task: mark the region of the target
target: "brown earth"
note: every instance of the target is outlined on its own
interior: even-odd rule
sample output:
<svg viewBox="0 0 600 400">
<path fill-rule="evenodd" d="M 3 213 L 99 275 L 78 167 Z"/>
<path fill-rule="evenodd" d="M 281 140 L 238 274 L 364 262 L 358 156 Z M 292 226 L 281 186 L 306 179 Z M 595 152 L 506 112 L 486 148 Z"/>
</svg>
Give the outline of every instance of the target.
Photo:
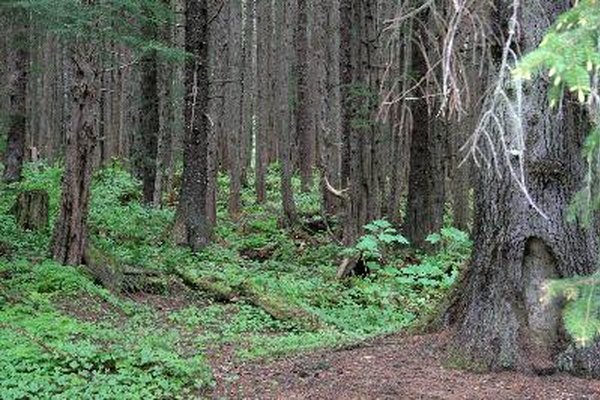
<svg viewBox="0 0 600 400">
<path fill-rule="evenodd" d="M 557 373 L 549 376 L 539 376 L 508 372 L 477 374 L 447 367 L 443 350 L 448 336 L 444 334 L 419 336 L 393 336 L 376 340 L 353 349 L 326 351 L 264 363 L 235 365 L 220 358 L 214 367 L 217 384 L 212 397 L 216 399 L 371 399 L 488 399 L 492 400 L 515 399 L 565 400 L 570 399 L 600 399 L 600 381 L 587 380 Z"/>
</svg>

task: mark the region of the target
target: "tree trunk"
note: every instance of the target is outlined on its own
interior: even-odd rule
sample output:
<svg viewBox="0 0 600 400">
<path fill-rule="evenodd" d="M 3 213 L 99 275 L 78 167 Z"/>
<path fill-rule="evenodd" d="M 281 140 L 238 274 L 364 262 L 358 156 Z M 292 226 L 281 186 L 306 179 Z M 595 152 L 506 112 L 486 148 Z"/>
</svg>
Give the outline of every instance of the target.
<svg viewBox="0 0 600 400">
<path fill-rule="evenodd" d="M 256 79 L 256 37 L 255 33 L 256 11 L 256 0 L 244 0 L 244 17 L 243 40 L 243 91 L 242 95 L 243 99 L 243 114 L 240 161 L 241 165 L 241 179 L 243 185 L 247 185 L 248 175 L 252 162 L 253 138 L 256 132 L 254 123 L 257 85 Z"/>
<path fill-rule="evenodd" d="M 41 190 L 30 190 L 26 191 L 20 192 L 15 203 L 13 210 L 17 223 L 22 229 L 38 231 L 44 229 L 48 226 L 48 217 L 49 199 L 48 192 Z"/>
<path fill-rule="evenodd" d="M 582 181 L 586 168 L 581 155 L 582 144 L 588 131 L 585 115 L 571 99 L 567 98 L 559 115 L 549 108 L 547 97 L 548 83 L 539 80 L 523 87 L 522 110 L 523 144 L 515 136 L 516 129 L 508 129 L 507 142 L 525 155 L 508 155 L 515 166 L 523 156 L 525 176 L 531 198 L 548 215 L 546 219 L 532 208 L 512 179 L 504 155 L 500 155 L 499 174 L 492 168 L 479 168 L 476 188 L 475 239 L 474 255 L 465 277 L 462 297 L 451 308 L 449 322 L 456 324 L 457 330 L 455 341 L 457 351 L 463 357 L 490 369 L 512 368 L 526 371 L 544 370 L 555 365 L 556 356 L 566 347 L 561 327 L 560 303 L 542 301 L 545 280 L 591 274 L 597 267 L 598 242 L 596 232 L 566 221 L 567 208 Z M 545 0 L 540 4 L 533 2 L 522 2 L 519 14 L 520 40 L 518 48 L 528 52 L 538 45 L 551 20 L 569 7 L 570 1 Z M 496 0 L 497 12 L 494 23 L 506 30 L 511 10 L 512 0 Z M 499 132 L 493 132 L 497 147 L 502 152 Z M 510 120 L 507 112 L 501 116 L 510 128 Z"/>
<path fill-rule="evenodd" d="M 410 165 L 407 210 L 405 225 L 405 232 L 412 245 L 417 248 L 423 248 L 426 244 L 425 240 L 429 234 L 437 232 L 442 229 L 445 197 L 445 157 L 446 123 L 439 118 L 434 119 L 433 112 L 434 104 L 430 104 L 427 99 L 429 76 L 414 95 L 419 99 L 414 101 L 412 109 L 413 123 L 410 154 Z M 429 72 L 428 62 L 421 46 L 413 46 L 412 62 L 417 81 L 427 76 Z M 418 38 L 421 27 L 415 27 Z"/>
<path fill-rule="evenodd" d="M 347 1 L 339 0 L 340 29 L 339 80 L 341 103 L 341 119 L 342 143 L 341 166 L 341 183 L 343 187 L 348 187 L 350 179 L 350 163 L 351 159 L 350 148 L 350 135 L 347 133 L 351 131 L 352 109 L 349 103 L 350 93 L 350 86 L 353 80 L 352 51 L 352 30 L 353 18 L 352 1 Z"/>
<path fill-rule="evenodd" d="M 230 180 L 228 208 L 229 214 L 234 220 L 239 216 L 241 204 L 241 170 L 243 123 L 243 115 L 242 110 L 245 79 L 243 65 L 244 50 L 242 44 L 242 33 L 243 27 L 242 14 L 242 0 L 236 0 L 229 3 L 228 45 L 229 59 L 229 70 L 228 79 L 232 80 L 227 84 L 227 103 L 228 113 L 226 134 L 228 139 L 229 170 Z"/>
<path fill-rule="evenodd" d="M 291 134 L 290 123 L 291 116 L 289 104 L 289 91 L 290 79 L 289 74 L 288 61 L 286 56 L 291 45 L 287 32 L 292 28 L 290 19 L 287 11 L 289 6 L 289 0 L 285 0 L 276 5 L 276 22 L 274 26 L 275 30 L 275 46 L 280 50 L 275 54 L 278 58 L 275 64 L 277 69 L 276 74 L 277 79 L 276 92 L 278 108 L 277 117 L 275 121 L 275 130 L 279 139 L 279 154 L 281 165 L 281 173 L 280 173 L 283 216 L 283 221 L 286 226 L 291 226 L 295 224 L 297 217 L 292 184 L 293 163 L 292 158 L 292 148 L 291 143 L 293 139 Z"/>
<path fill-rule="evenodd" d="M 325 215 L 336 215 L 340 208 L 340 200 L 327 189 L 326 180 L 335 188 L 341 187 L 340 162 L 341 148 L 340 144 L 341 104 L 340 99 L 340 54 L 339 7 L 339 0 L 326 0 L 315 11 L 316 19 L 315 23 L 321 25 L 316 28 L 316 58 L 319 64 L 319 78 L 321 101 L 322 124 L 317 131 L 319 143 L 319 160 L 321 171 L 321 184 L 322 210 Z"/>
<path fill-rule="evenodd" d="M 258 101 L 257 107 L 258 127 L 255 137 L 255 188 L 258 203 L 263 203 L 266 199 L 266 172 L 268 160 L 268 147 L 269 139 L 272 135 L 271 127 L 272 111 L 271 107 L 272 103 L 270 97 L 272 93 L 270 89 L 271 84 L 272 60 L 271 47 L 272 35 L 272 4 L 271 0 L 257 0 L 257 47 Z"/>
<path fill-rule="evenodd" d="M 27 15 L 23 12 L 16 16 L 19 25 L 15 32 L 13 43 L 15 47 L 9 50 L 10 77 L 9 86 L 9 107 L 10 111 L 7 138 L 7 144 L 5 156 L 5 168 L 3 174 L 3 180 L 7 183 L 11 183 L 20 180 L 22 170 L 25 147 L 27 116 L 27 92 L 30 55 L 29 51 L 28 30 L 28 26 L 26 22 Z"/>
<path fill-rule="evenodd" d="M 309 72 L 310 50 L 308 38 L 308 6 L 306 0 L 298 0 L 298 17 L 296 22 L 294 38 L 295 39 L 296 63 L 296 94 L 297 98 L 296 115 L 296 128 L 299 146 L 301 184 L 303 193 L 309 191 L 312 186 L 312 170 L 314 162 L 315 146 L 315 138 L 314 125 L 312 111 L 312 99 L 309 80 Z"/>
<path fill-rule="evenodd" d="M 74 85 L 72 91 L 72 103 L 71 120 L 67 136 L 67 147 L 59 215 L 54 228 L 51 250 L 54 259 L 59 263 L 73 265 L 83 264 L 87 241 L 87 228 L 86 223 L 88 214 L 95 149 L 98 141 L 97 131 L 95 130 L 94 115 L 99 74 L 97 70 L 96 49 L 90 44 L 80 44 L 72 52 L 72 59 L 74 66 Z"/>
<path fill-rule="evenodd" d="M 378 187 L 376 176 L 379 172 L 376 150 L 378 145 L 379 126 L 376 120 L 377 98 L 377 74 L 374 70 L 374 60 L 376 43 L 376 22 L 374 16 L 375 5 L 368 1 L 354 1 L 352 6 L 341 5 L 342 25 L 348 24 L 354 31 L 349 39 L 346 25 L 342 30 L 342 54 L 341 59 L 343 94 L 343 106 L 344 130 L 343 134 L 346 139 L 344 154 L 349 189 L 349 200 L 346 205 L 344 229 L 344 243 L 351 246 L 362 233 L 364 225 L 380 216 Z"/>
<path fill-rule="evenodd" d="M 160 127 L 159 106 L 158 75 L 158 58 L 155 50 L 151 50 L 143 56 L 141 63 L 141 96 L 140 119 L 140 128 L 141 152 L 140 156 L 142 181 L 143 187 L 143 202 L 148 205 L 154 205 L 154 200 L 155 184 L 157 172 L 157 163 L 158 141 Z M 154 23 L 146 22 L 143 30 L 146 40 L 153 40 L 157 37 L 156 30 L 159 28 Z"/>
<path fill-rule="evenodd" d="M 174 238 L 177 243 L 190 246 L 193 251 L 198 251 L 209 243 L 211 236 L 211 227 L 206 216 L 206 202 L 208 178 L 208 155 L 209 121 L 207 116 L 208 108 L 209 79 L 208 75 L 209 61 L 209 48 L 208 9 L 207 0 L 188 0 L 186 12 L 186 39 L 185 50 L 193 56 L 186 61 L 186 136 L 184 146 L 184 160 L 183 179 L 174 232 Z"/>
</svg>

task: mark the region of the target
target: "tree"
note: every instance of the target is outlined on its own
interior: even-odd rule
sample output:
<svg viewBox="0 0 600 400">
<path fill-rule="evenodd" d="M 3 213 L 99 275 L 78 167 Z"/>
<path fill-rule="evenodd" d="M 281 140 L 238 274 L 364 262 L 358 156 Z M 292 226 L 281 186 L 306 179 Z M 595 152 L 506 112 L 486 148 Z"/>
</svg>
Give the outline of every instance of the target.
<svg viewBox="0 0 600 400">
<path fill-rule="evenodd" d="M 229 73 L 228 78 L 232 81 L 227 84 L 227 115 L 230 117 L 226 119 L 228 145 L 230 188 L 228 207 L 230 216 L 235 220 L 240 212 L 241 202 L 242 174 L 242 164 L 243 112 L 243 98 L 245 79 L 243 65 L 244 50 L 242 42 L 243 23 L 251 23 L 243 20 L 243 7 L 242 0 L 229 1 L 228 47 Z"/>
<path fill-rule="evenodd" d="M 286 56 L 292 44 L 288 41 L 289 36 L 288 32 L 292 29 L 289 13 L 287 12 L 290 7 L 290 0 L 280 2 L 276 5 L 275 14 L 276 20 L 274 36 L 275 40 L 275 46 L 280 49 L 277 53 L 277 61 L 275 65 L 277 66 L 277 93 L 275 93 L 278 106 L 278 112 L 275 121 L 275 130 L 279 139 L 279 153 L 281 168 L 280 179 L 283 214 L 283 221 L 286 226 L 293 226 L 296 222 L 297 217 L 292 184 L 293 165 L 290 102 L 289 86 L 290 82 L 289 71 L 289 64 Z"/>
<path fill-rule="evenodd" d="M 9 74 L 10 78 L 9 87 L 9 103 L 10 111 L 5 158 L 5 168 L 3 174 L 3 179 L 7 184 L 20 180 L 25 149 L 26 126 L 27 120 L 27 91 L 29 72 L 30 55 L 28 35 L 27 13 L 20 9 L 15 9 L 13 13 L 15 27 L 12 47 L 9 51 Z"/>
<path fill-rule="evenodd" d="M 180 244 L 188 245 L 194 251 L 198 251 L 207 245 L 211 239 L 212 229 L 206 216 L 206 202 L 208 179 L 208 153 L 209 121 L 207 116 L 208 108 L 209 79 L 208 75 L 209 61 L 209 32 L 208 7 L 207 0 L 189 0 L 186 9 L 186 29 L 185 50 L 191 55 L 186 62 L 186 106 L 185 110 L 186 126 L 186 135 L 184 143 L 184 160 L 183 179 L 177 211 L 174 232 L 175 241 Z"/>
<path fill-rule="evenodd" d="M 255 188 L 258 203 L 263 203 L 266 199 L 266 172 L 268 161 L 269 140 L 272 136 L 272 127 L 273 109 L 271 83 L 271 73 L 273 69 L 272 55 L 272 1 L 268 0 L 256 0 L 257 48 L 257 83 L 258 87 L 257 92 L 257 130 L 255 136 Z"/>
<path fill-rule="evenodd" d="M 549 20 L 555 18 L 569 6 L 569 2 L 546 0 L 540 3 L 496 0 L 492 16 L 499 37 L 507 38 L 507 43 L 498 45 L 494 52 L 497 64 L 498 86 L 486 103 L 482 119 L 474 139 L 485 158 L 490 168 L 478 168 L 475 195 L 474 254 L 465 278 L 461 296 L 451 309 L 450 315 L 457 328 L 455 343 L 461 355 L 491 369 L 510 368 L 525 370 L 544 370 L 554 368 L 556 359 L 567 347 L 561 332 L 560 305 L 558 301 L 541 302 L 545 280 L 591 274 L 595 270 L 598 251 L 598 241 L 596 232 L 568 222 L 565 216 L 570 202 L 580 186 L 586 170 L 585 164 L 580 155 L 588 124 L 585 115 L 571 96 L 566 96 L 559 116 L 552 111 L 545 96 L 551 84 L 542 80 L 511 87 L 507 71 L 507 59 L 514 49 L 533 50 L 541 41 Z M 600 371 L 594 362 L 582 363 L 583 352 L 568 355 L 565 366 L 583 372 Z M 494 140 L 477 142 L 478 133 Z"/>
<path fill-rule="evenodd" d="M 141 81 L 140 134 L 141 147 L 140 151 L 141 167 L 143 190 L 143 202 L 148 205 L 154 204 L 154 195 L 157 172 L 158 141 L 160 128 L 159 107 L 159 89 L 158 85 L 159 81 L 159 62 L 156 50 L 150 50 L 144 56 L 141 62 Z M 142 28 L 144 32 L 144 36 L 151 40 L 156 40 L 158 27 L 150 18 Z"/>
<path fill-rule="evenodd" d="M 97 97 L 99 73 L 99 63 L 97 55 L 98 50 L 94 42 L 86 42 L 79 40 L 73 43 L 70 50 L 74 71 L 74 81 L 72 91 L 72 97 L 71 120 L 67 134 L 67 146 L 59 215 L 55 223 L 51 247 L 53 258 L 58 262 L 65 264 L 77 265 L 83 263 L 87 246 L 87 217 L 89 208 L 90 192 L 93 169 L 93 157 L 98 141 L 98 133 L 94 124 L 95 102 Z M 91 7 L 90 3 L 86 4 Z"/>
<path fill-rule="evenodd" d="M 99 140 L 99 133 L 97 125 L 97 100 L 101 73 L 121 65 L 112 65 L 110 58 L 100 57 L 100 48 L 108 40 L 114 40 L 137 50 L 142 50 L 148 43 L 131 22 L 143 20 L 146 10 L 152 10 L 152 15 L 148 18 L 154 18 L 156 12 L 161 12 L 160 3 L 150 2 L 135 2 L 126 7 L 119 3 L 83 0 L 75 3 L 55 2 L 39 2 L 23 3 L 25 7 L 33 9 L 38 15 L 44 15 L 45 20 L 41 22 L 45 29 L 58 35 L 63 40 L 68 49 L 73 71 L 73 82 L 70 99 L 71 103 L 70 120 L 67 132 L 67 144 L 59 214 L 55 223 L 51 245 L 51 252 L 54 259 L 62 264 L 82 264 L 85 260 L 87 245 L 87 219 L 89 207 L 92 176 L 96 160 L 95 155 Z M 161 48 L 154 42 L 150 42 L 149 48 Z"/>
<path fill-rule="evenodd" d="M 311 58 L 308 36 L 308 6 L 306 0 L 297 0 L 297 18 L 294 35 L 296 58 L 296 66 L 295 71 L 297 104 L 295 110 L 296 128 L 299 146 L 299 156 L 300 172 L 303 191 L 308 191 L 312 185 L 312 170 L 314 162 L 315 146 L 315 135 L 312 111 L 313 107 L 309 81 L 309 61 Z"/>
<path fill-rule="evenodd" d="M 441 118 L 433 118 L 434 109 L 438 107 L 438 103 L 430 101 L 428 94 L 432 92 L 432 74 L 437 73 L 429 70 L 429 66 L 433 58 L 433 51 L 437 46 L 429 43 L 427 29 L 434 24 L 432 12 L 423 12 L 419 19 L 424 20 L 424 24 L 415 24 L 413 37 L 417 43 L 413 46 L 412 63 L 417 82 L 423 80 L 422 84 L 418 85 L 414 96 L 417 100 L 412 103 L 412 124 L 407 208 L 405 224 L 405 232 L 412 245 L 418 248 L 423 248 L 426 244 L 427 235 L 437 232 L 442 228 L 445 199 L 445 150 L 446 130 L 445 121 Z"/>
<path fill-rule="evenodd" d="M 377 73 L 374 68 L 374 62 L 376 39 L 376 28 L 374 14 L 375 5 L 368 1 L 359 0 L 351 2 L 340 2 L 341 31 L 340 80 L 342 87 L 342 104 L 344 144 L 342 170 L 343 180 L 348 186 L 343 237 L 346 244 L 352 244 L 362 233 L 364 225 L 380 216 L 377 176 L 378 172 L 377 148 L 379 126 L 375 116 L 378 102 L 377 83 Z"/>
</svg>

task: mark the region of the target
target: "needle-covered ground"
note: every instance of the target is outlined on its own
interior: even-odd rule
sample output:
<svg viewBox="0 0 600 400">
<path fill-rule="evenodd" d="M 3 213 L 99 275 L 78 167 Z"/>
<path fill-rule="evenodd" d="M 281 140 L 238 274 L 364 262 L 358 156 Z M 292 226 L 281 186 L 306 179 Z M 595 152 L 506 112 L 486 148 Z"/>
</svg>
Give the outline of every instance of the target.
<svg viewBox="0 0 600 400">
<path fill-rule="evenodd" d="M 355 348 L 327 351 L 296 357 L 287 358 L 264 364 L 245 364 L 228 368 L 222 366 L 214 370 L 219 384 L 212 398 L 245 399 L 345 399 L 441 399 L 452 400 L 467 399 L 496 400 L 536 399 L 543 400 L 568 400 L 600 399 L 600 382 L 576 378 L 568 375 L 532 376 L 511 372 L 478 374 L 452 368 L 444 350 L 447 339 L 446 333 L 421 336 L 396 335 L 374 340 Z"/>
</svg>

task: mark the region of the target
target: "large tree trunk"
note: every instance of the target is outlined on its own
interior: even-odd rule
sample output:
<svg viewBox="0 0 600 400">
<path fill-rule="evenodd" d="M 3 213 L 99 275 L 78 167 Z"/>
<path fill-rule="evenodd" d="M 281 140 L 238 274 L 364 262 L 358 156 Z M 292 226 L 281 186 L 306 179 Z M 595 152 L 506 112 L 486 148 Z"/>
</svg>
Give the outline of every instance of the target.
<svg viewBox="0 0 600 400">
<path fill-rule="evenodd" d="M 412 245 L 418 248 L 426 246 L 426 239 L 429 234 L 437 232 L 442 228 L 443 220 L 445 193 L 445 150 L 446 129 L 445 122 L 433 116 L 435 104 L 428 101 L 427 95 L 430 91 L 430 74 L 428 57 L 425 53 L 425 45 L 413 45 L 412 63 L 416 76 L 416 80 L 425 79 L 420 88 L 415 92 L 415 96 L 418 100 L 414 101 L 412 107 L 412 132 L 410 154 L 410 164 L 405 232 Z M 415 26 L 416 39 L 425 37 L 424 27 Z M 429 14 L 425 14 L 426 19 L 432 18 Z"/>
<path fill-rule="evenodd" d="M 52 255 L 56 261 L 65 264 L 74 265 L 83 264 L 87 241 L 87 228 L 86 224 L 89 206 L 90 193 L 95 151 L 98 141 L 98 137 L 94 122 L 94 115 L 99 74 L 98 75 L 95 50 L 91 44 L 79 44 L 72 54 L 72 59 L 74 66 L 74 85 L 72 91 L 72 101 L 71 120 L 67 136 L 67 144 L 65 168 L 62 184 L 62 194 L 60 206 L 60 212 L 55 224 L 51 248 Z"/>
<path fill-rule="evenodd" d="M 211 228 L 206 213 L 206 202 L 208 178 L 208 155 L 209 121 L 207 116 L 208 108 L 209 79 L 208 75 L 209 61 L 209 49 L 208 8 L 206 0 L 188 0 L 186 12 L 186 51 L 193 55 L 186 61 L 186 136 L 184 146 L 184 161 L 183 180 L 174 230 L 174 238 L 177 243 L 190 246 L 193 251 L 198 251 L 209 243 L 211 236 Z"/>
<path fill-rule="evenodd" d="M 560 305 L 557 301 L 541 302 L 545 280 L 589 274 L 596 269 L 598 249 L 597 233 L 566 221 L 567 207 L 581 184 L 585 169 L 581 149 L 588 127 L 583 113 L 573 101 L 566 99 L 561 114 L 549 108 L 546 94 L 549 86 L 546 82 L 538 81 L 524 86 L 522 102 L 523 146 L 516 137 L 508 115 L 500 115 L 508 124 L 508 144 L 523 152 L 525 177 L 532 199 L 548 215 L 547 220 L 530 205 L 511 177 L 503 155 L 498 166 L 500 175 L 492 168 L 479 168 L 476 189 L 475 240 L 474 255 L 464 280 L 463 295 L 452 307 L 450 315 L 457 328 L 455 343 L 460 355 L 490 369 L 513 368 L 523 370 L 545 369 L 554 365 L 556 356 L 565 348 L 564 338 L 561 328 Z M 519 17 L 521 32 L 519 48 L 526 52 L 538 45 L 550 21 L 569 6 L 569 1 L 545 0 L 541 2 L 522 2 Z M 507 29 L 512 0 L 497 0 L 496 24 Z M 495 132 L 496 146 L 502 152 L 499 132 Z M 517 165 L 520 156 L 510 155 L 512 164 Z"/>
<path fill-rule="evenodd" d="M 344 162 L 350 170 L 346 171 L 349 187 L 349 198 L 347 202 L 344 227 L 344 243 L 351 245 L 362 234 L 364 225 L 379 216 L 380 210 L 378 210 L 379 198 L 376 177 L 379 171 L 376 151 L 378 144 L 379 127 L 375 117 L 377 105 L 377 74 L 374 70 L 374 60 L 376 48 L 376 28 L 374 14 L 375 5 L 368 1 L 360 0 L 349 6 L 342 4 L 340 8 L 342 25 L 341 34 L 341 83 L 344 87 L 343 98 L 343 134 L 345 138 Z M 347 31 L 352 28 L 353 34 Z"/>
<path fill-rule="evenodd" d="M 27 94 L 29 63 L 30 58 L 28 35 L 28 27 L 26 23 L 27 13 L 18 13 L 17 17 L 17 24 L 21 25 L 16 29 L 12 44 L 16 47 L 9 50 L 9 106 L 10 110 L 8 131 L 7 136 L 7 144 L 5 156 L 5 167 L 3 175 L 3 180 L 8 183 L 20 181 L 24 155 L 27 119 Z"/>
</svg>

